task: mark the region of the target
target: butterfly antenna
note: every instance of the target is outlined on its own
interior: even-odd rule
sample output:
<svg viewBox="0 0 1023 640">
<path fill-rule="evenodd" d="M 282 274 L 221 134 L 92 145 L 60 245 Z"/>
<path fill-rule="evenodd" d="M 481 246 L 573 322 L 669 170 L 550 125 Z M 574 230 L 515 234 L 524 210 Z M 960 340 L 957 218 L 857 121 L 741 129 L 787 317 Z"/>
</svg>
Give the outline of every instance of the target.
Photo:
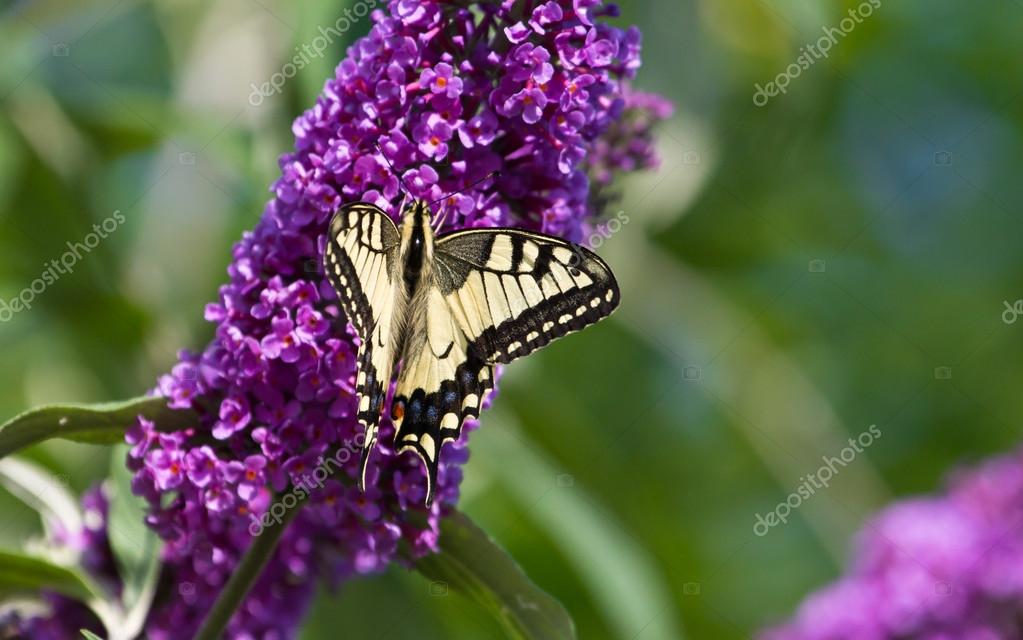
<svg viewBox="0 0 1023 640">
<path fill-rule="evenodd" d="M 409 190 L 403 181 L 401 174 L 397 172 L 379 144 L 374 141 L 374 145 L 388 167 L 392 173 L 397 179 L 401 188 L 402 194 L 402 198 L 399 211 L 403 211 L 406 199 L 409 194 Z"/>
<path fill-rule="evenodd" d="M 429 203 L 430 206 L 445 199 L 469 190 L 490 178 L 499 175 L 499 171 L 495 170 L 471 184 L 457 191 L 449 193 Z"/>
<path fill-rule="evenodd" d="M 436 221 L 434 225 L 434 231 L 435 233 L 439 232 L 446 219 L 448 214 L 449 208 L 442 206 L 438 213 Z"/>
</svg>

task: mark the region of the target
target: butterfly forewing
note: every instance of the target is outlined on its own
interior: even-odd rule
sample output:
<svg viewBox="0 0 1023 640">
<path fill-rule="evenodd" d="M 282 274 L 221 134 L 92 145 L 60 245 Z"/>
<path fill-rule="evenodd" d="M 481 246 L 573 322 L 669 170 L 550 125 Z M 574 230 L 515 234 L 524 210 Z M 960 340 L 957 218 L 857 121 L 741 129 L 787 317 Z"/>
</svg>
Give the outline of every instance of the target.
<svg viewBox="0 0 1023 640">
<path fill-rule="evenodd" d="M 395 282 L 399 280 L 398 263 L 400 237 L 394 222 L 377 207 L 363 202 L 341 208 L 335 215 L 329 229 L 324 261 L 327 276 L 337 292 L 342 309 L 360 337 L 356 386 L 359 404 L 357 418 L 366 430 L 366 441 L 363 451 L 363 476 L 365 472 L 365 458 L 375 441 L 381 406 L 390 382 L 394 361 L 391 315 L 395 298 Z"/>
<path fill-rule="evenodd" d="M 476 229 L 449 234 L 438 239 L 435 255 L 437 285 L 459 326 L 468 338 L 469 347 L 490 363 L 507 363 L 530 353 L 556 339 L 582 329 L 609 315 L 619 305 L 620 295 L 616 280 L 607 264 L 590 250 L 553 237 L 516 229 Z"/>
</svg>

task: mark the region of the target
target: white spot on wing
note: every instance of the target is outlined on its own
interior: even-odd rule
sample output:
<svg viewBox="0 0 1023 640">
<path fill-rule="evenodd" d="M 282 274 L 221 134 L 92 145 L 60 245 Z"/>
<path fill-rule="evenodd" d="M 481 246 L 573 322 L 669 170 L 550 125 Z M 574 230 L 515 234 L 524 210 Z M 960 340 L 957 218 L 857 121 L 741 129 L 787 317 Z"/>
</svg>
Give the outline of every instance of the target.
<svg viewBox="0 0 1023 640">
<path fill-rule="evenodd" d="M 511 261 L 512 251 L 512 240 L 510 235 L 502 233 L 497 235 L 494 241 L 486 266 L 489 269 L 496 271 L 507 271 L 511 269 L 512 265 Z"/>
<path fill-rule="evenodd" d="M 554 249 L 553 254 L 556 260 L 564 264 L 570 263 L 573 254 L 571 250 L 563 246 L 559 246 Z"/>
<path fill-rule="evenodd" d="M 537 283 L 532 277 L 524 275 L 520 275 L 518 279 L 519 284 L 528 305 L 531 307 L 535 306 L 544 300 L 544 296 Z"/>
<path fill-rule="evenodd" d="M 491 316 L 492 322 L 495 326 L 507 319 L 511 317 L 511 311 L 502 286 L 499 277 L 495 274 L 488 272 L 484 274 L 484 282 L 486 286 L 486 300 Z"/>
<path fill-rule="evenodd" d="M 533 268 L 540 249 L 538 244 L 532 241 L 526 240 L 523 245 L 523 259 L 518 270 L 521 272 L 530 272 Z"/>
<path fill-rule="evenodd" d="M 427 433 L 423 433 L 420 438 L 420 445 L 426 453 L 428 458 L 432 461 L 436 456 L 436 452 L 435 443 L 431 435 Z"/>
<path fill-rule="evenodd" d="M 571 277 L 567 270 L 563 265 L 556 263 L 551 263 L 550 266 L 551 273 L 562 291 L 568 291 L 575 287 L 575 282 Z"/>
<path fill-rule="evenodd" d="M 558 287 L 552 275 L 549 274 L 544 276 L 541 281 L 542 291 L 544 296 L 549 299 L 561 293 L 561 291 Z"/>
<path fill-rule="evenodd" d="M 516 277 L 511 275 L 504 275 L 501 280 L 507 297 L 512 317 L 517 317 L 529 308 L 523 292 L 519 288 Z"/>
</svg>

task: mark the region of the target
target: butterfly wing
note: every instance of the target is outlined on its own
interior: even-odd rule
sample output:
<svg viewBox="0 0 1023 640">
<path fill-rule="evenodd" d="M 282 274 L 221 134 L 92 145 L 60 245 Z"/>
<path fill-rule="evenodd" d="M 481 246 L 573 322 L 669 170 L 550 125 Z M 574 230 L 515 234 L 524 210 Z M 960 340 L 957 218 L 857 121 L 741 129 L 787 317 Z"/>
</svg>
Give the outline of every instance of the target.
<svg viewBox="0 0 1023 640">
<path fill-rule="evenodd" d="M 613 274 L 607 264 L 589 249 L 547 235 L 515 229 L 476 229 L 452 233 L 438 239 L 436 253 L 438 285 L 471 346 L 488 363 L 508 363 L 598 321 L 614 312 L 620 301 L 620 292 Z"/>
<path fill-rule="evenodd" d="M 457 232 L 438 239 L 434 253 L 434 283 L 426 300 L 426 347 L 406 356 L 392 406 L 392 416 L 396 425 L 395 450 L 413 450 L 425 461 L 428 478 L 428 505 L 436 485 L 439 451 L 446 441 L 459 439 L 465 418 L 478 416 L 486 394 L 493 386 L 493 364 L 509 362 L 609 315 L 619 304 L 619 288 L 608 266 L 591 251 L 552 237 L 515 229 L 483 229 Z"/>
<path fill-rule="evenodd" d="M 331 220 L 324 259 L 326 274 L 338 294 L 341 306 L 360 338 L 356 387 L 358 406 L 357 420 L 365 427 L 365 441 L 363 446 L 361 484 L 365 483 L 366 462 L 377 436 L 380 410 L 389 385 L 394 364 L 394 358 L 391 335 L 393 306 L 398 269 L 399 233 L 393 221 L 378 207 L 365 203 L 354 203 L 341 208 Z"/>
</svg>

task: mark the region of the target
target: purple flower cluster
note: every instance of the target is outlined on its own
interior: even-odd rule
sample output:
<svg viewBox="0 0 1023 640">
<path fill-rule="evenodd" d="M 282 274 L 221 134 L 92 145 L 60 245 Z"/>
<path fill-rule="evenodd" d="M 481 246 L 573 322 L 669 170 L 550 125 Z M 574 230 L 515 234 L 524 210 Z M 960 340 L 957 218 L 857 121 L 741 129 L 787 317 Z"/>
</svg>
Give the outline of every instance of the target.
<svg viewBox="0 0 1023 640">
<path fill-rule="evenodd" d="M 135 492 L 151 503 L 149 522 L 167 543 L 165 558 L 175 597 L 155 610 L 147 630 L 152 639 L 184 637 L 193 632 L 256 533 L 279 523 L 282 510 L 305 503 L 255 590 L 229 626 L 230 637 L 290 637 L 307 604 L 317 575 L 334 581 L 386 568 L 401 548 L 414 557 L 436 550 L 440 515 L 458 500 L 466 438 L 442 449 L 436 499 L 429 511 L 423 506 L 425 475 L 416 456 L 396 456 L 390 446 L 394 429 L 385 418 L 369 467 L 366 493 L 354 487 L 362 435 L 354 417 L 355 339 L 319 269 L 328 219 L 344 202 L 372 201 L 396 217 L 402 182 L 414 197 L 441 201 L 448 229 L 512 224 L 576 239 L 600 208 L 590 191 L 593 178 L 606 185 L 613 174 L 653 164 L 649 126 L 617 128 L 614 141 L 600 142 L 621 121 L 648 123 L 665 115 L 664 108 L 649 110 L 650 100 L 629 103 L 624 83 L 639 66 L 639 32 L 623 31 L 599 21 L 617 11 L 598 0 L 471 2 L 392 0 L 385 11 L 374 11 L 371 33 L 354 44 L 315 104 L 293 124 L 297 150 L 280 158 L 282 172 L 259 224 L 236 245 L 219 301 L 206 307 L 205 319 L 216 324 L 216 338 L 200 353 L 185 353 L 157 389 L 174 407 L 195 409 L 202 416 L 191 429 L 165 434 L 141 418 L 128 437 Z M 493 170 L 500 173 L 493 180 L 478 182 Z"/>
<path fill-rule="evenodd" d="M 955 476 L 945 496 L 909 500 L 890 506 L 865 527 L 849 574 L 806 599 L 791 622 L 760 635 L 763 640 L 891 640 L 909 638 L 921 640 L 1002 640 L 1023 638 L 1023 501 L 1023 450 L 988 461 L 975 469 Z"/>
</svg>

